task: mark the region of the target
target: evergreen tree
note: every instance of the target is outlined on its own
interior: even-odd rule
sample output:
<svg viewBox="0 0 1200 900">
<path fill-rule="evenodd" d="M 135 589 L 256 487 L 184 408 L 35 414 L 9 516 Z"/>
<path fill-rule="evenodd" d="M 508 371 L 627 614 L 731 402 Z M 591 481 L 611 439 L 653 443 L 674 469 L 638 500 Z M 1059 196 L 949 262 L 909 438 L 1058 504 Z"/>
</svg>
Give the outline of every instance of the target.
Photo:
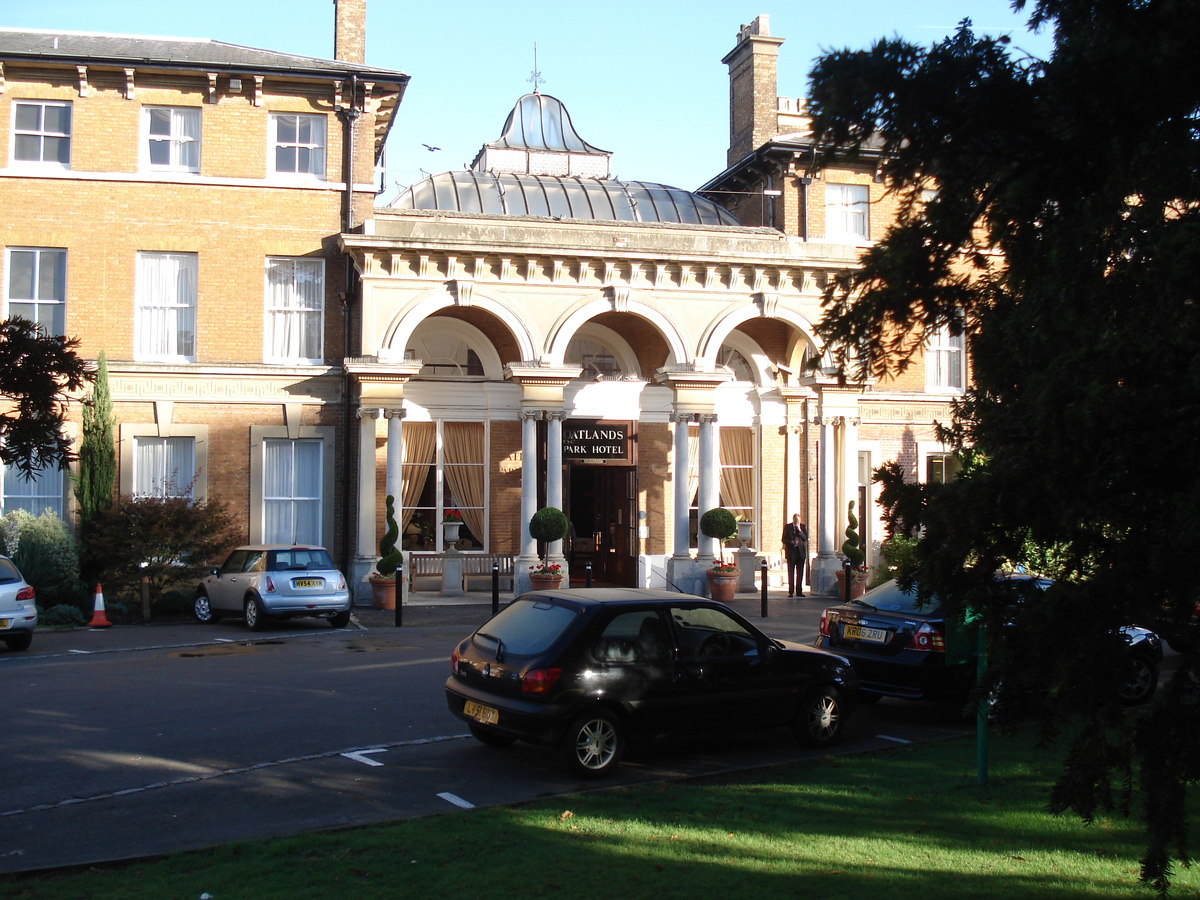
<svg viewBox="0 0 1200 900">
<path fill-rule="evenodd" d="M 82 434 L 79 452 L 78 476 L 75 480 L 75 493 L 80 519 L 81 528 L 85 529 L 99 511 L 111 507 L 116 481 L 116 458 L 113 437 L 114 424 L 105 352 L 101 350 L 97 363 L 96 376 L 90 400 L 83 405 Z"/>
<path fill-rule="evenodd" d="M 961 477 L 909 503 L 924 527 L 913 578 L 920 588 L 982 613 L 987 626 L 989 678 L 1003 681 L 1015 714 L 1036 717 L 1049 738 L 1071 722 L 1070 753 L 1049 805 L 1090 819 L 1104 810 L 1129 811 L 1137 799 L 1149 839 L 1141 877 L 1166 892 L 1173 859 L 1188 860 L 1187 789 L 1200 775 L 1200 709 L 1195 661 L 1188 659 L 1151 709 L 1130 717 L 1119 703 L 1124 648 L 1121 626 L 1152 623 L 1165 606 L 1189 612 L 1196 596 L 1190 561 L 1200 540 L 1200 364 L 1200 278 L 1200 4 L 1184 0 L 1036 0 L 1030 24 L 1054 29 L 1055 49 L 1047 61 L 1017 56 L 1006 38 L 976 37 L 966 21 L 955 35 L 928 49 L 897 39 L 879 40 L 870 50 L 829 52 L 813 68 L 810 110 L 821 157 L 877 155 L 880 176 L 900 199 L 902 213 L 885 238 L 863 254 L 863 267 L 831 285 L 818 332 L 854 376 L 893 374 L 917 358 L 932 331 L 968 335 L 971 383 L 943 437 L 972 456 Z M 1056 581 L 1018 616 L 990 590 L 997 569 L 1012 562 L 1039 567 Z"/>
</svg>

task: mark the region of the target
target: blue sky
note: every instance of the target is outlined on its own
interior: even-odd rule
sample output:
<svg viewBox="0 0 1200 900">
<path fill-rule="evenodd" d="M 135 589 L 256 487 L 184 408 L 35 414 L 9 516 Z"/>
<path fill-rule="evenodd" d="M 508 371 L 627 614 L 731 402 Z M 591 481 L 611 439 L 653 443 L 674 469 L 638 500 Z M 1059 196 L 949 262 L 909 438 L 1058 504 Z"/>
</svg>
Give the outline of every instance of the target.
<svg viewBox="0 0 1200 900">
<path fill-rule="evenodd" d="M 623 179 L 653 181 L 693 189 L 724 169 L 728 137 L 728 79 L 722 57 L 733 48 L 738 28 L 760 14 L 770 15 L 771 34 L 787 39 L 780 50 L 779 94 L 801 97 L 812 61 L 822 50 L 845 47 L 865 48 L 877 37 L 899 35 L 925 45 L 940 39 L 969 17 L 977 33 L 1012 34 L 1015 46 L 1042 58 L 1050 53 L 1051 35 L 1026 31 L 1027 13 L 1013 13 L 1008 0 L 803 0 L 748 5 L 727 0 L 610 0 L 604 3 L 458 1 L 451 4 L 368 0 L 367 64 L 406 72 L 413 78 L 388 145 L 387 199 L 423 175 L 463 167 L 484 143 L 497 137 L 516 99 L 529 90 L 536 42 L 542 91 L 564 101 L 582 138 L 613 153 L 613 173 Z M 206 38 L 317 57 L 332 57 L 333 7 L 331 0 L 206 0 L 200 5 L 139 0 L 47 0 L 19 4 L 11 0 L 1 5 L 0 26 Z M 421 144 L 443 148 L 430 153 Z"/>
</svg>

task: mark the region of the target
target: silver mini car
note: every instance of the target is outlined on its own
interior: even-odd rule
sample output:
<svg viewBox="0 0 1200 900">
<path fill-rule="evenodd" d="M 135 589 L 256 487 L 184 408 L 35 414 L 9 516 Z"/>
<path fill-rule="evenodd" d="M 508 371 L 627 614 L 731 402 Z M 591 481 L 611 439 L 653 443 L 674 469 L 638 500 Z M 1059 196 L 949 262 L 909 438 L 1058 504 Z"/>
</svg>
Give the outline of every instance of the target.
<svg viewBox="0 0 1200 900">
<path fill-rule="evenodd" d="M 272 619 L 305 616 L 326 618 L 334 628 L 345 627 L 350 621 L 351 599 L 345 578 L 334 565 L 327 551 L 321 547 L 275 544 L 243 546 L 233 550 L 223 565 L 214 569 L 198 586 L 193 608 L 196 619 L 202 623 L 212 622 L 224 615 L 243 617 L 250 630 L 259 631 Z"/>
<path fill-rule="evenodd" d="M 0 556 L 0 637 L 11 651 L 23 651 L 29 648 L 38 620 L 34 588 L 27 583 L 14 563 L 6 557 Z"/>
</svg>

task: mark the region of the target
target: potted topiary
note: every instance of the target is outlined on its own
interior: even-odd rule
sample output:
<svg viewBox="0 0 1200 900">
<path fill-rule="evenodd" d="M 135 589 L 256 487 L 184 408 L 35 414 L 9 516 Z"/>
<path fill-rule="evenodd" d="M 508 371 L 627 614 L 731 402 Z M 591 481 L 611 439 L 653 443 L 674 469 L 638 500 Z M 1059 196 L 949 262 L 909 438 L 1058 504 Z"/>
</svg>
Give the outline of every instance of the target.
<svg viewBox="0 0 1200 900">
<path fill-rule="evenodd" d="M 373 602 L 375 609 L 395 609 L 396 587 L 395 570 L 403 559 L 403 555 L 396 547 L 399 531 L 395 516 L 394 499 L 393 495 L 387 495 L 385 502 L 385 516 L 386 530 L 380 541 L 379 548 L 381 557 L 375 567 L 376 571 L 368 579 L 372 589 Z"/>
<path fill-rule="evenodd" d="M 548 563 L 549 543 L 561 540 L 566 536 L 569 530 L 569 523 L 565 513 L 554 507 L 545 507 L 536 511 L 529 521 L 529 529 L 531 537 L 547 544 L 546 555 L 538 565 L 530 567 L 530 580 L 534 589 L 557 588 L 561 583 L 563 577 L 560 565 Z"/>
<path fill-rule="evenodd" d="M 855 501 L 850 501 L 848 507 L 848 523 L 845 532 L 846 539 L 841 547 L 841 551 L 846 560 L 850 563 L 851 581 L 849 597 L 853 598 L 863 595 L 870 572 L 865 565 L 865 554 L 861 548 L 861 540 L 857 530 L 859 522 L 854 513 Z M 845 597 L 845 569 L 839 569 L 836 574 L 839 586 L 839 595 Z"/>
<path fill-rule="evenodd" d="M 737 564 L 727 563 L 717 557 L 706 573 L 711 598 L 723 602 L 731 601 L 735 595 L 739 574 Z M 722 544 L 736 536 L 738 528 L 736 518 L 728 509 L 718 507 L 709 510 L 700 517 L 699 530 L 705 536 L 718 539 Z"/>
</svg>

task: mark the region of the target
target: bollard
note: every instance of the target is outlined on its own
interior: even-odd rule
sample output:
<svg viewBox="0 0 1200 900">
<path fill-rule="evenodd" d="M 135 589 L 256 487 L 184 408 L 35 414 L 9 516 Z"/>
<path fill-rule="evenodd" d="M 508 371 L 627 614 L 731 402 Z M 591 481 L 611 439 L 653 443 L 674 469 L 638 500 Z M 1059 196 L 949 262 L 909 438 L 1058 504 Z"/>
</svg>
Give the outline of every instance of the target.
<svg viewBox="0 0 1200 900">
<path fill-rule="evenodd" d="M 764 557 L 760 562 L 761 618 L 768 618 L 768 587 L 767 562 Z"/>
<path fill-rule="evenodd" d="M 844 595 L 843 602 L 849 603 L 851 599 L 852 571 L 852 564 L 848 559 L 843 562 L 844 584 Z"/>
<path fill-rule="evenodd" d="M 585 588 L 592 588 L 592 564 L 590 561 L 585 564 Z"/>
<path fill-rule="evenodd" d="M 493 563 L 492 570 L 492 615 L 496 615 L 499 610 L 499 567 L 498 563 Z"/>
<path fill-rule="evenodd" d="M 397 565 L 395 572 L 395 597 L 394 626 L 398 628 L 403 626 L 404 577 L 403 572 L 403 561 Z"/>
</svg>

